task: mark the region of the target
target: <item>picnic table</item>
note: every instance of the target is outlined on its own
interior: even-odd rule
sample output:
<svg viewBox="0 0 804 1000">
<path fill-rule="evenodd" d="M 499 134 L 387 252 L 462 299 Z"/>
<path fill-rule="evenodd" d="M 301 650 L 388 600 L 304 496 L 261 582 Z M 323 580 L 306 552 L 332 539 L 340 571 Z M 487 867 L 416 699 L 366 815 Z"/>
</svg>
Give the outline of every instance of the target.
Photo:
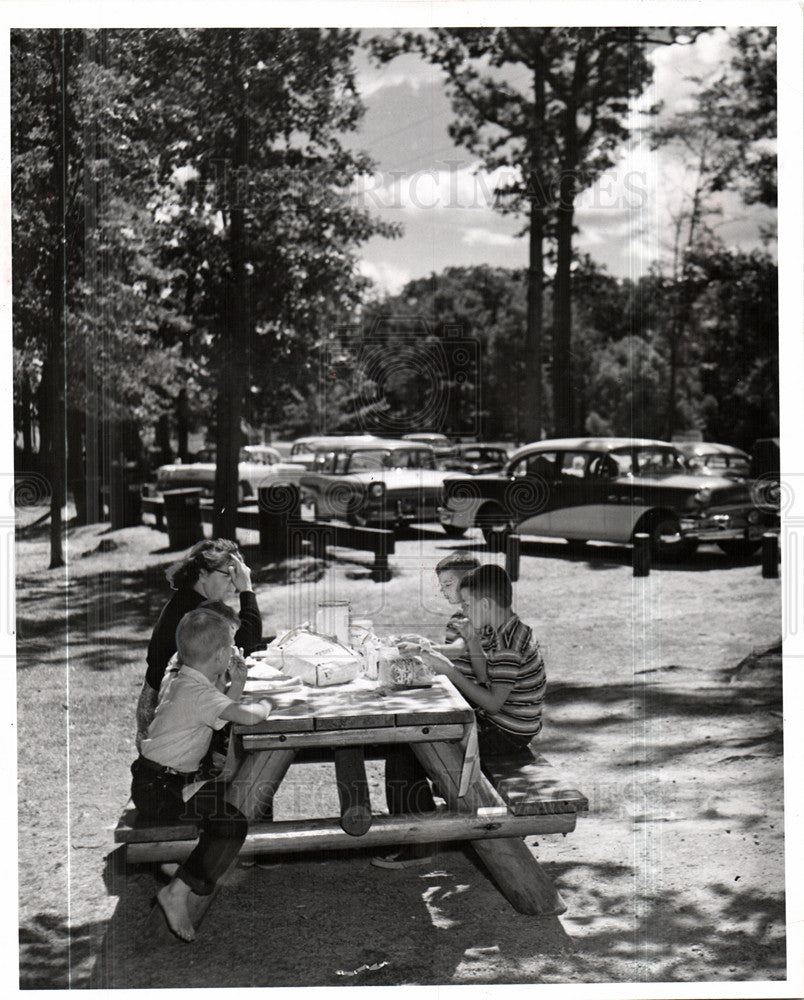
<svg viewBox="0 0 804 1000">
<path fill-rule="evenodd" d="M 527 834 L 568 832 L 575 828 L 577 811 L 587 807 L 581 792 L 565 790 L 545 760 L 498 761 L 496 769 L 484 774 L 478 765 L 475 712 L 446 677 L 437 676 L 430 687 L 386 691 L 362 677 L 348 684 L 319 688 L 307 686 L 270 695 L 276 706 L 269 718 L 255 726 L 234 726 L 235 768 L 228 796 L 249 820 L 249 833 L 240 856 L 259 853 L 282 854 L 311 850 L 376 847 L 419 842 L 468 841 L 481 860 L 501 893 L 519 912 L 542 915 L 563 913 L 566 905 L 522 838 Z M 428 814 L 395 815 L 375 814 L 370 806 L 364 757 L 381 755 L 383 746 L 396 743 L 409 744 L 448 806 Z M 340 817 L 272 820 L 272 800 L 291 764 L 309 754 L 334 760 L 340 811 Z M 127 843 L 128 860 L 179 861 L 190 853 L 196 834 L 189 823 L 156 824 L 123 814 L 115 838 Z M 246 698 L 258 699 L 265 694 L 254 688 Z"/>
</svg>

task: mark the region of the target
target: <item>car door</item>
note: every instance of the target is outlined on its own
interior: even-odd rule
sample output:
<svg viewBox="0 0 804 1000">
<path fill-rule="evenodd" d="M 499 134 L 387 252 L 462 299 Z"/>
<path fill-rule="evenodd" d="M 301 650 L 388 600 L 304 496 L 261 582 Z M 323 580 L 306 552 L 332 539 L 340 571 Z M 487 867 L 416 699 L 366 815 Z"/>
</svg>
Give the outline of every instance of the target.
<svg viewBox="0 0 804 1000">
<path fill-rule="evenodd" d="M 523 457 L 510 469 L 510 481 L 506 490 L 506 506 L 522 533 L 547 536 L 552 536 L 551 522 L 558 455 L 557 451 L 533 453 Z"/>
<path fill-rule="evenodd" d="M 568 449 L 560 453 L 556 480 L 554 480 L 550 526 L 552 536 L 570 539 L 585 540 L 606 538 L 606 522 L 605 518 L 606 504 L 603 485 L 590 471 L 590 467 L 597 468 L 598 463 L 591 465 L 600 455 L 583 449 Z"/>
</svg>

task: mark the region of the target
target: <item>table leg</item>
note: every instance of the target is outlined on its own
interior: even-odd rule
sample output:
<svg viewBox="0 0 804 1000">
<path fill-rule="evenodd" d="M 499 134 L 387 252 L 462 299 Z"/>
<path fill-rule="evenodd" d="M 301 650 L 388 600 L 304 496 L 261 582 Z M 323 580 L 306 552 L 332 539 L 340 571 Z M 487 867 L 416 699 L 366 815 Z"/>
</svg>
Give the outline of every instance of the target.
<svg viewBox="0 0 804 1000">
<path fill-rule="evenodd" d="M 372 822 L 371 806 L 364 762 L 363 746 L 350 747 L 339 747 L 334 750 L 334 760 L 341 818 L 341 827 L 347 833 L 353 836 L 361 836 L 370 829 Z"/>
<path fill-rule="evenodd" d="M 553 884 L 544 872 L 522 839 L 513 837 L 494 839 L 470 840 L 471 845 L 481 858 L 501 892 L 519 912 L 536 915 L 557 915 L 566 911 L 566 905 Z M 458 795 L 463 764 L 462 754 L 458 745 L 447 742 L 410 744 L 413 750 L 451 808 L 463 812 L 474 812 L 480 807 L 501 806 L 503 802 L 483 774 L 471 784 L 463 797 Z"/>
<path fill-rule="evenodd" d="M 245 755 L 227 791 L 227 800 L 234 805 L 250 820 L 261 819 L 272 807 L 273 797 L 296 753 L 294 749 L 249 752 Z"/>
</svg>

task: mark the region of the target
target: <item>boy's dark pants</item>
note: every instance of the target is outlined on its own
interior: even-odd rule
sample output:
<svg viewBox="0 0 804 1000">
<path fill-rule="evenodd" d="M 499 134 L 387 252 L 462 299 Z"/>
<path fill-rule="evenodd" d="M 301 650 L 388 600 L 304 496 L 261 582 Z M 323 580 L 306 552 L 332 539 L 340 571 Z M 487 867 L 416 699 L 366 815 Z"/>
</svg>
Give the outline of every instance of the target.
<svg viewBox="0 0 804 1000">
<path fill-rule="evenodd" d="M 385 788 L 388 810 L 391 815 L 431 812 L 436 809 L 427 774 L 408 744 L 396 744 L 388 747 L 386 758 L 385 777 Z M 479 716 L 478 721 L 478 745 L 481 765 L 487 757 L 524 749 L 531 740 L 531 736 L 517 736 L 508 733 Z"/>
<path fill-rule="evenodd" d="M 224 798 L 227 786 L 221 782 L 210 782 L 204 786 L 186 803 L 182 799 L 182 788 L 193 776 L 168 772 L 159 765 L 141 757 L 132 763 L 132 798 L 137 809 L 144 817 L 163 820 L 190 820 L 198 823 L 200 830 L 199 841 L 189 857 L 176 873 L 197 895 L 210 895 L 217 881 L 229 867 L 239 852 L 247 834 L 248 822 L 245 816 Z"/>
</svg>

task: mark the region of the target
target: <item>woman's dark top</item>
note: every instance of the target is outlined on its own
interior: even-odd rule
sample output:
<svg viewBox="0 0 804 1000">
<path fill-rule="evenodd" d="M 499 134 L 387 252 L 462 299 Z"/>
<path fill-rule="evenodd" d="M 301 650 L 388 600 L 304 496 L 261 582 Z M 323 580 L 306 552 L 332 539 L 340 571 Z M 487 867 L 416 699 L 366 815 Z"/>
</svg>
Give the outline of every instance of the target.
<svg viewBox="0 0 804 1000">
<path fill-rule="evenodd" d="M 146 681 L 151 688 L 158 691 L 168 663 L 177 650 L 175 633 L 179 622 L 185 614 L 199 606 L 206 598 L 195 590 L 184 588 L 176 591 L 163 608 L 155 626 L 148 647 Z M 235 635 L 234 644 L 243 649 L 245 656 L 260 647 L 262 636 L 262 621 L 255 594 L 251 591 L 241 591 L 240 596 L 240 627 Z"/>
</svg>

